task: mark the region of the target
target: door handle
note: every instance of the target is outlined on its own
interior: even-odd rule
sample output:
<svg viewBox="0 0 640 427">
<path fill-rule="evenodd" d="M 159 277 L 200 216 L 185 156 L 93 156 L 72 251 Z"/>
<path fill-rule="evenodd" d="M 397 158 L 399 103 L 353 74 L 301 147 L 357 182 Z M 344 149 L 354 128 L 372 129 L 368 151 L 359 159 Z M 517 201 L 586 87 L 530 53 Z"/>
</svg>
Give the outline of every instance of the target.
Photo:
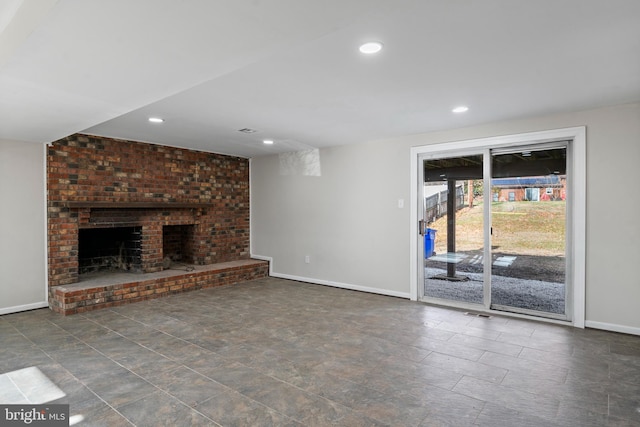
<svg viewBox="0 0 640 427">
<path fill-rule="evenodd" d="M 419 220 L 419 234 L 423 236 L 425 235 L 425 221 L 423 220 Z"/>
</svg>

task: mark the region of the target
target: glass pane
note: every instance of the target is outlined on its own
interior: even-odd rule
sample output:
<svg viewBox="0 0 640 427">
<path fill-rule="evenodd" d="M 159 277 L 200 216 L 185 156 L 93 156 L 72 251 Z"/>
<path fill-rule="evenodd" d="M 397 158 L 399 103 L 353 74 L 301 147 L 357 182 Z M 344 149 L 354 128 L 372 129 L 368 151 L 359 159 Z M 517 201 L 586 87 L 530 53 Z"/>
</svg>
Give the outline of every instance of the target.
<svg viewBox="0 0 640 427">
<path fill-rule="evenodd" d="M 566 261 L 565 257 L 566 193 L 566 148 L 492 155 L 492 259 L 491 298 L 492 306 L 497 305 L 556 314 L 565 314 L 565 279 Z"/>
<path fill-rule="evenodd" d="M 425 297 L 483 304 L 483 237 L 483 164 L 482 155 L 475 155 L 443 159 L 429 160 L 424 161 L 424 217 L 427 224 L 427 229 L 424 237 L 425 251 Z"/>
</svg>

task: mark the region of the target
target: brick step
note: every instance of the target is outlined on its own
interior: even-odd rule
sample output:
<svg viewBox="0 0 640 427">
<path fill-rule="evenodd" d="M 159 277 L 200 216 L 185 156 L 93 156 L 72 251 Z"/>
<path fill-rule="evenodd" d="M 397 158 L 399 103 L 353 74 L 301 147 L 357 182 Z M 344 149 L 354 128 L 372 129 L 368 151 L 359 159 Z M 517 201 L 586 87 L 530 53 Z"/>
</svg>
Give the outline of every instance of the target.
<svg viewBox="0 0 640 427">
<path fill-rule="evenodd" d="M 118 273 L 100 276 L 73 284 L 54 286 L 50 287 L 49 305 L 52 310 L 63 315 L 68 315 L 126 304 L 183 292 L 225 285 L 230 285 L 246 281 L 268 277 L 268 262 L 249 259 L 199 266 L 191 266 L 194 271 L 185 271 L 178 269 L 171 269 L 153 273 L 142 274 L 126 273 Z"/>
</svg>

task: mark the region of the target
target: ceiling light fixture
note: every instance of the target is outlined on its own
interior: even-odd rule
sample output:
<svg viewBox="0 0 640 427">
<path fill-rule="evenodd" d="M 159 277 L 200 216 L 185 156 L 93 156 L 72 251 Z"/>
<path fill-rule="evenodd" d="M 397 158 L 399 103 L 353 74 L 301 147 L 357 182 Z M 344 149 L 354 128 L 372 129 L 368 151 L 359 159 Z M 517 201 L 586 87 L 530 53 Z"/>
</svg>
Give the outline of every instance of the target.
<svg viewBox="0 0 640 427">
<path fill-rule="evenodd" d="M 470 109 L 466 106 L 459 106 L 452 109 L 453 114 L 454 113 L 463 113 L 469 110 Z"/>
<path fill-rule="evenodd" d="M 369 54 L 367 55 L 374 54 L 380 52 L 383 46 L 384 45 L 380 42 L 368 42 L 363 44 L 359 47 L 359 51 L 364 54 Z"/>
<path fill-rule="evenodd" d="M 164 119 L 157 117 L 149 117 L 148 120 L 149 122 L 154 123 L 163 123 L 164 121 Z"/>
<path fill-rule="evenodd" d="M 263 140 L 263 143 L 267 145 L 271 145 L 275 143 L 274 142 L 273 140 Z"/>
</svg>

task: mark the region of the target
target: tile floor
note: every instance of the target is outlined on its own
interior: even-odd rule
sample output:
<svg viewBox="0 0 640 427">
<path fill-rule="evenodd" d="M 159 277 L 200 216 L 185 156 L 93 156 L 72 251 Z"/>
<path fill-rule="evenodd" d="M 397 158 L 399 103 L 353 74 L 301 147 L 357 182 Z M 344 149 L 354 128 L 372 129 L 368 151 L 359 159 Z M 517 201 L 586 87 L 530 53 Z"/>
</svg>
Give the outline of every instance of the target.
<svg viewBox="0 0 640 427">
<path fill-rule="evenodd" d="M 46 309 L 0 316 L 0 403 L 29 402 L 69 403 L 73 426 L 188 426 L 192 425 L 263 426 L 640 426 L 640 337 L 593 330 L 584 330 L 504 317 L 478 318 L 457 311 L 394 298 L 270 278 L 228 287 L 209 289 L 65 318 Z"/>
</svg>

